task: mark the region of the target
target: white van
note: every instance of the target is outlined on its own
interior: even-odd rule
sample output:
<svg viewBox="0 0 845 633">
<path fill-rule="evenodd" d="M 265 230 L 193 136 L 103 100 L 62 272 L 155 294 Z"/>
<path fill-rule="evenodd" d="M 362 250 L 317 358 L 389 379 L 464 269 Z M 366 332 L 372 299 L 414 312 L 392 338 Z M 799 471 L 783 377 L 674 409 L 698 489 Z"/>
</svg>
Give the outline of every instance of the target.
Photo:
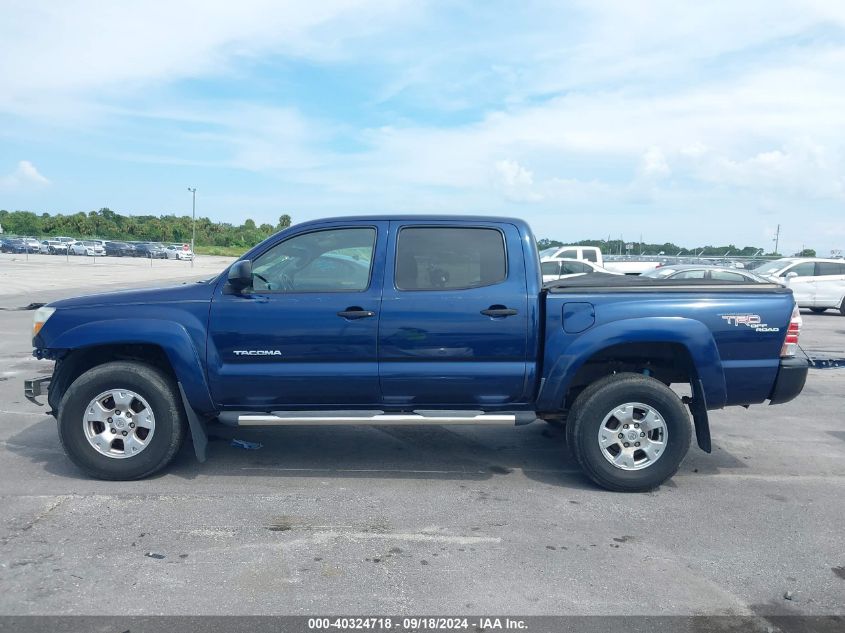
<svg viewBox="0 0 845 633">
<path fill-rule="evenodd" d="M 821 313 L 828 309 L 837 309 L 845 317 L 845 261 L 832 259 L 802 258 L 785 258 L 766 263 L 752 271 L 755 273 L 781 283 L 785 282 L 792 289 L 798 307 L 807 308 L 816 313 Z"/>
</svg>

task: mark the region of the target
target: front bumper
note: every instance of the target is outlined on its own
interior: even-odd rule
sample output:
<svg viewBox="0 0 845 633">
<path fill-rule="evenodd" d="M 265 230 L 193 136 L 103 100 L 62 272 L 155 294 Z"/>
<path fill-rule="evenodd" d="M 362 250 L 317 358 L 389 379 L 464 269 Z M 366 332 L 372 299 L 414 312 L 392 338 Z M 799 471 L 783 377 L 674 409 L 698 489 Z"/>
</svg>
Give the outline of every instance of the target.
<svg viewBox="0 0 845 633">
<path fill-rule="evenodd" d="M 781 404 L 792 400 L 798 396 L 802 390 L 805 384 L 810 364 L 806 358 L 796 358 L 781 359 L 775 383 L 769 398 L 771 404 Z"/>
<path fill-rule="evenodd" d="M 52 376 L 45 376 L 39 378 L 24 380 L 24 395 L 26 399 L 40 406 L 43 406 L 34 398 L 47 394 Z"/>
</svg>

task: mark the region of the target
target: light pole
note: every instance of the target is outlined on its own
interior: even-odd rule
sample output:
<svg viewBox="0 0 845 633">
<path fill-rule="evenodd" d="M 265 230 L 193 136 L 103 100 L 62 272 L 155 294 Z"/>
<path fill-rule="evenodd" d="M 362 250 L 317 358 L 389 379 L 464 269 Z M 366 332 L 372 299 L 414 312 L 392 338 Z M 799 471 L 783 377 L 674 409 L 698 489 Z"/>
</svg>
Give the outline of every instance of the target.
<svg viewBox="0 0 845 633">
<path fill-rule="evenodd" d="M 192 256 L 191 259 L 191 267 L 193 268 L 194 264 L 195 252 L 194 248 L 195 246 L 195 217 L 196 187 L 187 187 L 188 191 L 192 193 L 192 228 L 191 251 Z"/>
</svg>

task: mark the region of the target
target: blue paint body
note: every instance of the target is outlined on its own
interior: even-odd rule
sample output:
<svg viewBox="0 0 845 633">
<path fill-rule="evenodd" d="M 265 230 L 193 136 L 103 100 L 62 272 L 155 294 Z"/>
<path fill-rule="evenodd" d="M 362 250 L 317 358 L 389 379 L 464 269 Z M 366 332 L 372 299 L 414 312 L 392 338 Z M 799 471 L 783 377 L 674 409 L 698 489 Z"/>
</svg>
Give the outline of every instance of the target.
<svg viewBox="0 0 845 633">
<path fill-rule="evenodd" d="M 243 256 L 251 260 L 283 240 L 312 230 L 334 227 L 373 227 L 377 233 L 369 288 L 359 292 L 233 294 L 227 291 L 226 271 L 209 282 L 68 299 L 51 304 L 56 311 L 33 341 L 38 353 L 59 359 L 70 351 L 101 345 L 127 343 L 152 344 L 163 350 L 195 411 L 210 415 L 226 410 L 363 409 L 472 408 L 491 411 L 554 411 L 561 407 L 573 377 L 589 358 L 609 346 L 628 343 L 674 343 L 687 349 L 710 408 L 762 402 L 770 395 L 778 371 L 780 350 L 794 305 L 791 293 L 623 292 L 608 290 L 546 293 L 542 288 L 536 244 L 528 226 L 520 220 L 482 217 L 393 216 L 333 219 L 299 224 L 272 237 Z M 501 232 L 507 249 L 507 278 L 499 284 L 465 290 L 403 291 L 394 286 L 394 258 L 398 232 L 405 226 L 459 226 L 492 228 Z M 754 313 L 778 332 L 761 332 L 728 323 L 721 314 Z M 504 318 L 484 316 L 479 312 L 494 305 L 516 309 L 518 314 Z M 375 312 L 374 318 L 342 319 L 336 313 L 354 307 Z M 279 349 L 281 356 L 236 356 L 235 349 Z"/>
</svg>

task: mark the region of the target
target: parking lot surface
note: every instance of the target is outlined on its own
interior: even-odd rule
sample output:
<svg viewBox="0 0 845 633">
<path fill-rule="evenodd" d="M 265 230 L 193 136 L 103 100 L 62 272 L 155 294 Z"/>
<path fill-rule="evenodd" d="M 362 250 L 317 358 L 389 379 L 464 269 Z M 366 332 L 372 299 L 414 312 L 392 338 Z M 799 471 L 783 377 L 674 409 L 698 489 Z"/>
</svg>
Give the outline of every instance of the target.
<svg viewBox="0 0 845 633">
<path fill-rule="evenodd" d="M 674 479 L 652 494 L 617 494 L 596 488 L 581 475 L 568 454 L 562 432 L 539 422 L 520 428 L 493 427 L 210 429 L 209 462 L 198 465 L 188 444 L 165 474 L 139 482 L 100 482 L 83 477 L 62 453 L 53 419 L 22 397 L 22 379 L 50 372 L 50 363 L 30 357 L 30 311 L 0 311 L 0 614 L 459 614 L 504 612 L 522 614 L 843 614 L 845 601 L 845 370 L 812 370 L 804 393 L 790 404 L 712 411 L 713 455 L 693 448 Z M 186 262 L 156 261 L 145 277 L 130 259 L 125 277 L 115 278 L 118 261 L 106 275 L 106 262 L 54 266 L 58 280 L 44 278 L 43 268 L 3 260 L 3 307 L 14 307 L 146 280 L 185 277 L 191 272 Z M 805 316 L 803 344 L 817 352 L 845 356 L 845 318 L 832 313 Z M 263 444 L 258 451 L 230 446 L 232 437 Z"/>
<path fill-rule="evenodd" d="M 169 280 L 175 281 L 196 276 L 208 277 L 218 273 L 234 260 L 230 257 L 198 256 L 192 267 L 191 261 L 180 261 L 172 259 L 156 259 L 120 257 L 98 257 L 31 254 L 4 254 L 0 255 L 0 298 L 20 296 L 53 290 L 61 291 L 56 297 L 73 296 L 67 292 L 78 288 L 81 293 L 88 294 L 125 285 L 146 285 Z M 0 305 L 6 305 L 4 301 L 0 300 Z"/>
</svg>

